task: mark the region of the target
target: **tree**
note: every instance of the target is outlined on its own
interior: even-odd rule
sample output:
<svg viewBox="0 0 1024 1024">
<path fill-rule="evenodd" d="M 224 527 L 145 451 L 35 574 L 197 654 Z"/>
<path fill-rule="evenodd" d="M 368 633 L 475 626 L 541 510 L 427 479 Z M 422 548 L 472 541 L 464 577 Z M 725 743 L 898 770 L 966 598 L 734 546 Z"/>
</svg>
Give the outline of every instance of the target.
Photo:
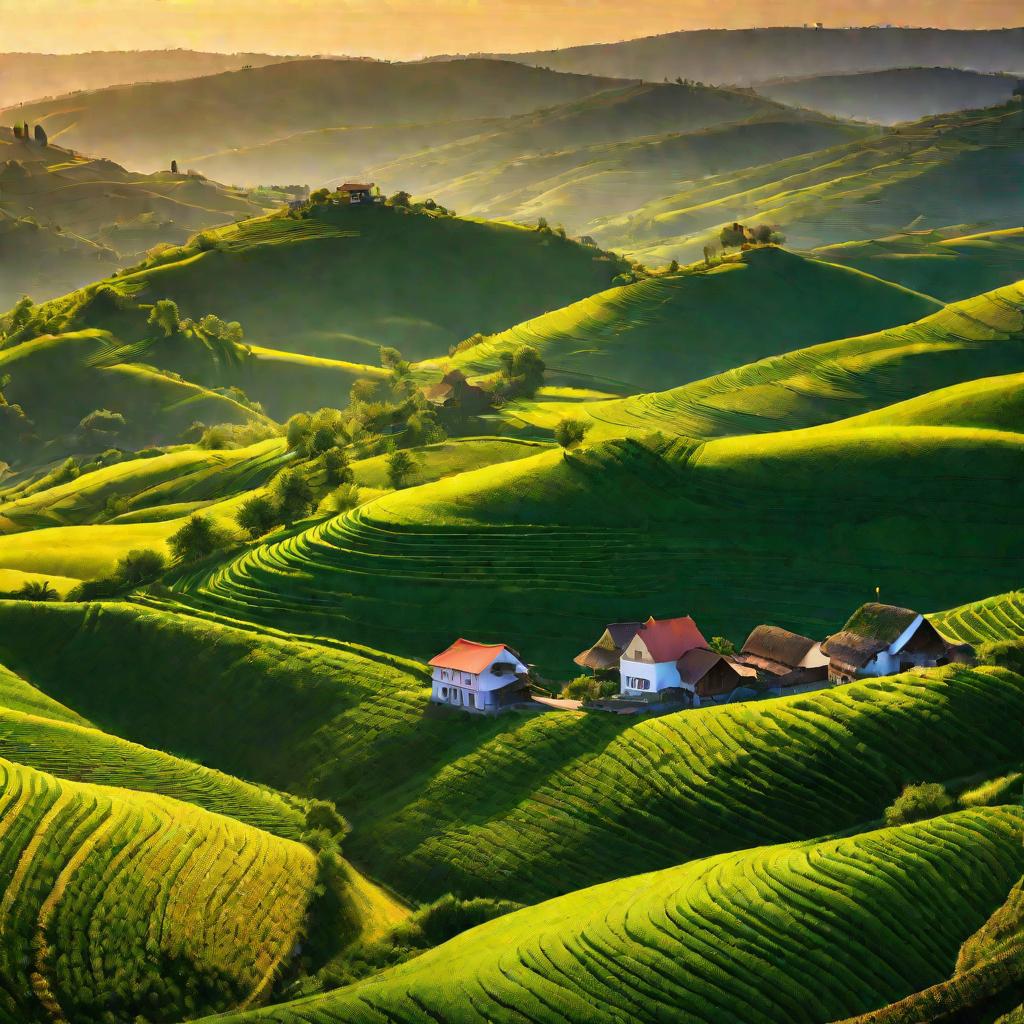
<svg viewBox="0 0 1024 1024">
<path fill-rule="evenodd" d="M 322 462 L 327 482 L 333 487 L 341 484 L 350 483 L 354 480 L 354 475 L 345 452 L 341 447 L 333 447 L 323 453 Z"/>
<path fill-rule="evenodd" d="M 680 269 L 680 265 L 678 260 L 673 259 L 670 264 L 668 269 L 669 273 L 678 273 Z"/>
<path fill-rule="evenodd" d="M 48 581 L 27 581 L 13 596 L 17 599 L 30 601 L 47 602 L 59 600 L 59 594 Z"/>
<path fill-rule="evenodd" d="M 20 124 L 14 124 L 13 129 L 15 139 L 22 139 L 22 129 Z"/>
<path fill-rule="evenodd" d="M 290 417 L 286 424 L 285 434 L 289 450 L 297 450 L 303 447 L 311 428 L 311 419 L 308 414 L 298 413 Z"/>
<path fill-rule="evenodd" d="M 218 526 L 209 515 L 193 514 L 178 531 L 169 538 L 168 543 L 176 559 L 183 562 L 195 561 L 206 557 L 227 546 L 229 539 L 225 531 Z"/>
<path fill-rule="evenodd" d="M 559 445 L 566 449 L 572 448 L 581 444 L 591 427 L 590 423 L 572 418 L 566 418 L 559 421 L 554 430 L 554 436 Z"/>
<path fill-rule="evenodd" d="M 393 206 L 407 208 L 411 205 L 411 194 L 405 191 L 400 190 L 393 195 L 390 201 Z"/>
<path fill-rule="evenodd" d="M 314 495 L 308 480 L 300 473 L 294 470 L 287 470 L 278 477 L 274 485 L 274 495 L 280 518 L 286 525 L 290 525 L 308 513 L 314 505 Z"/>
<path fill-rule="evenodd" d="M 713 636 L 709 643 L 709 649 L 723 655 L 732 655 L 736 653 L 735 645 L 731 641 L 724 637 L 718 636 Z"/>
<path fill-rule="evenodd" d="M 417 467 L 413 458 L 407 451 L 399 449 L 391 453 L 387 458 L 387 474 L 392 487 L 396 489 L 401 489 Z"/>
<path fill-rule="evenodd" d="M 350 401 L 354 404 L 362 402 L 371 402 L 376 398 L 379 388 L 379 382 L 368 378 L 361 378 L 354 381 L 350 389 Z"/>
<path fill-rule="evenodd" d="M 172 159 L 170 166 L 170 170 L 172 174 L 178 174 L 178 164 L 176 160 Z"/>
<path fill-rule="evenodd" d="M 309 440 L 308 448 L 311 455 L 320 455 L 335 447 L 338 440 L 337 432 L 333 426 L 327 424 L 323 424 L 315 428 Z"/>
<path fill-rule="evenodd" d="M 181 320 L 177 304 L 171 299 L 161 299 L 154 304 L 147 322 L 159 326 L 164 332 L 165 336 L 169 337 L 179 332 Z"/>
<path fill-rule="evenodd" d="M 379 355 L 381 366 L 386 369 L 393 369 L 404 361 L 400 352 L 395 348 L 388 346 L 382 346 L 379 350 Z"/>
<path fill-rule="evenodd" d="M 114 575 L 125 586 L 133 588 L 152 581 L 162 574 L 166 566 L 166 558 L 161 552 L 152 549 L 130 550 L 117 564 Z"/>
<path fill-rule="evenodd" d="M 247 532 L 252 539 L 256 539 L 268 532 L 278 523 L 279 519 L 278 509 L 269 497 L 262 495 L 254 495 L 241 504 L 236 514 L 236 520 L 240 527 Z"/>
<path fill-rule="evenodd" d="M 746 241 L 746 231 L 743 225 L 735 221 L 733 224 L 725 226 L 721 229 L 719 239 L 723 248 L 735 247 L 740 246 Z"/>
<path fill-rule="evenodd" d="M 360 502 L 359 489 L 354 483 L 342 483 L 329 496 L 329 506 L 336 513 L 340 513 L 358 506 Z"/>
<path fill-rule="evenodd" d="M 126 426 L 126 419 L 122 414 L 105 409 L 98 409 L 85 416 L 79 423 L 79 429 L 88 434 L 106 434 L 115 435 L 123 431 Z"/>
<path fill-rule="evenodd" d="M 546 366 L 537 349 L 528 345 L 521 345 L 513 351 L 504 350 L 499 357 L 502 364 L 502 374 L 507 382 L 515 385 L 509 392 L 531 396 L 542 383 Z"/>
<path fill-rule="evenodd" d="M 937 783 L 923 783 L 914 785 L 907 785 L 899 796 L 885 811 L 885 823 L 891 826 L 929 819 L 948 812 L 953 809 L 955 802 L 942 785 Z"/>
<path fill-rule="evenodd" d="M 46 146 L 48 143 L 48 137 L 46 132 L 42 125 L 36 124 L 34 131 L 34 136 L 36 143 L 42 146 Z"/>
</svg>

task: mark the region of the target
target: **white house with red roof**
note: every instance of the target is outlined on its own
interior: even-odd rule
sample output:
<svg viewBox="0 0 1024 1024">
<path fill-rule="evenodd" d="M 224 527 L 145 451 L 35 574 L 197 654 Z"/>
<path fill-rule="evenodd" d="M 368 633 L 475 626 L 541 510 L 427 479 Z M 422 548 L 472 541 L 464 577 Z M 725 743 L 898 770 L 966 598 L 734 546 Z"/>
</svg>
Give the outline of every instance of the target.
<svg viewBox="0 0 1024 1024">
<path fill-rule="evenodd" d="M 683 689 L 695 693 L 695 685 L 680 673 L 679 662 L 693 650 L 707 650 L 708 643 L 690 616 L 660 620 L 651 617 L 643 623 L 623 649 L 619 664 L 621 681 L 620 692 L 625 695 L 636 696 L 672 689 Z"/>
<path fill-rule="evenodd" d="M 512 649 L 504 645 L 486 645 L 463 639 L 459 639 L 443 652 L 429 661 L 432 668 L 432 702 L 457 707 L 474 712 L 495 712 L 526 697 L 529 669 Z"/>
</svg>

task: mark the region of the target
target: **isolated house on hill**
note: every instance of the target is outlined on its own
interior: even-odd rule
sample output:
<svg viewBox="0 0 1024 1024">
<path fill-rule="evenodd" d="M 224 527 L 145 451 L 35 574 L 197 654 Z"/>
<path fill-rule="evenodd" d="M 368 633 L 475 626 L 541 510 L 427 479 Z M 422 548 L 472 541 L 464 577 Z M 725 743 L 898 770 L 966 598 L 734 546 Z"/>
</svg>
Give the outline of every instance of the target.
<svg viewBox="0 0 1024 1024">
<path fill-rule="evenodd" d="M 620 665 L 620 660 L 626 647 L 643 625 L 640 621 L 609 624 L 597 642 L 574 659 L 574 663 L 595 672 L 618 672 Z"/>
<path fill-rule="evenodd" d="M 887 675 L 909 670 L 914 667 L 941 665 L 951 660 L 949 646 L 931 623 L 912 609 L 871 602 L 863 605 L 855 612 L 840 631 L 827 639 L 820 648 L 829 658 L 829 680 L 835 683 L 849 682 L 856 678 Z"/>
<path fill-rule="evenodd" d="M 462 371 L 455 369 L 449 372 L 438 382 L 422 389 L 426 401 L 437 408 L 458 409 L 470 414 L 483 412 L 490 408 L 490 396 L 483 388 L 469 383 Z"/>
<path fill-rule="evenodd" d="M 497 712 L 503 707 L 527 698 L 529 669 L 513 650 L 504 645 L 486 645 L 463 639 L 459 639 L 443 652 L 432 659 L 428 664 L 433 668 L 431 701 L 476 712 Z"/>
<path fill-rule="evenodd" d="M 337 192 L 348 197 L 349 204 L 353 205 L 366 204 L 383 201 L 383 197 L 376 193 L 374 183 L 362 183 L 348 182 L 338 186 Z"/>
<path fill-rule="evenodd" d="M 829 657 L 822 652 L 820 643 L 809 638 L 775 626 L 762 625 L 755 628 L 748 637 L 740 653 L 734 657 L 737 662 L 755 670 L 762 681 L 783 688 L 808 687 L 827 681 L 828 675 Z"/>
</svg>

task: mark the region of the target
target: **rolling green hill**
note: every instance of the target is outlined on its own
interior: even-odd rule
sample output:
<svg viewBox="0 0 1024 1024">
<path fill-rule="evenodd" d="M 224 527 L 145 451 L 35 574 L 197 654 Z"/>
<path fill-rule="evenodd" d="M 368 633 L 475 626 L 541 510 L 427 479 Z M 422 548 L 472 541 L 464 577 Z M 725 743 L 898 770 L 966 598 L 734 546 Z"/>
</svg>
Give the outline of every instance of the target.
<svg viewBox="0 0 1024 1024">
<path fill-rule="evenodd" d="M 954 301 L 1022 279 L 1024 275 L 1024 228 L 1019 227 L 965 236 L 958 230 L 910 232 L 885 238 L 826 246 L 816 250 L 816 254 L 827 260 L 863 270 L 947 301 Z"/>
<path fill-rule="evenodd" d="M 572 713 L 475 718 L 432 711 L 422 668 L 352 645 L 327 644 L 127 605 L 39 605 L 0 603 L 0 657 L 50 697 L 74 706 L 99 725 L 150 747 L 175 750 L 225 771 L 291 792 L 331 798 L 354 826 L 344 846 L 356 865 L 405 894 L 431 900 L 447 892 L 534 901 L 620 876 L 638 856 L 652 870 L 706 855 L 855 828 L 876 819 L 907 782 L 948 780 L 977 773 L 988 779 L 1019 759 L 1019 725 L 1024 708 L 1024 680 L 1006 670 L 953 667 L 793 697 L 652 718 Z M 231 714 L 230 734 L 221 724 Z"/>
<path fill-rule="evenodd" d="M 102 326 L 133 342 L 145 332 L 145 320 L 132 305 L 170 298 L 177 302 L 182 315 L 197 319 L 210 312 L 243 325 L 247 342 L 270 349 L 376 364 L 379 345 L 396 345 L 409 359 L 438 355 L 477 330 L 492 332 L 607 287 L 624 265 L 607 254 L 552 235 L 501 224 L 458 219 L 429 211 L 407 212 L 393 206 L 340 207 L 318 208 L 314 216 L 299 220 L 276 214 L 219 229 L 186 248 L 173 250 L 131 272 L 101 284 L 133 300 L 126 309 L 77 310 L 83 296 L 72 295 L 45 308 L 44 317 L 70 311 L 76 326 Z M 273 380 L 302 368 L 275 363 Z"/>
<path fill-rule="evenodd" d="M 1024 632 L 1024 592 L 1014 591 L 974 602 L 931 616 L 937 628 L 945 635 L 957 641 L 974 644 L 986 641 L 996 641 L 1019 638 Z"/>
<path fill-rule="evenodd" d="M 1009 101 L 1018 80 L 1015 75 L 982 73 L 957 67 L 905 67 L 878 71 L 777 80 L 760 83 L 756 86 L 758 93 L 787 104 L 809 108 L 837 116 L 886 124 L 917 120 L 930 115 L 988 107 Z"/>
<path fill-rule="evenodd" d="M 4 214 L 1 251 L 11 258 L 11 270 L 0 283 L 0 308 L 7 308 L 25 292 L 42 300 L 67 292 L 142 257 L 147 250 L 161 243 L 180 244 L 198 229 L 261 213 L 265 208 L 248 199 L 244 193 L 197 176 L 165 172 L 147 175 L 130 172 L 110 160 L 89 158 L 68 149 L 15 138 L 10 128 L 0 128 L 0 213 Z"/>
<path fill-rule="evenodd" d="M 592 233 L 599 241 L 651 262 L 665 262 L 669 257 L 694 258 L 723 224 L 751 219 L 781 226 L 794 246 L 806 248 L 890 235 L 902 230 L 944 228 L 950 225 L 977 225 L 976 231 L 1007 227 L 1024 221 L 1024 202 L 1016 185 L 1024 157 L 1024 109 L 1016 102 L 1004 106 L 929 118 L 890 130 L 886 135 L 717 177 L 594 226 Z"/>
<path fill-rule="evenodd" d="M 0 762 L 3 887 L 4 936 L 0 961 L 0 1011 L 8 1021 L 101 1020 L 110 1012 L 130 1018 L 159 1006 L 166 1012 L 184 1016 L 255 1004 L 267 998 L 278 972 L 300 936 L 316 873 L 315 858 L 307 848 L 178 801 L 158 796 L 65 781 L 6 761 Z"/>
<path fill-rule="evenodd" d="M 1005 808 L 966 812 L 911 825 L 841 839 L 764 848 L 626 878 L 512 914 L 467 933 L 409 963 L 353 987 L 263 1012 L 230 1016 L 227 1021 L 343 1022 L 450 1020 L 467 1021 L 741 1021 L 758 1024 L 781 1021 L 824 1021 L 877 1006 L 945 976 L 962 943 L 1003 900 L 1024 866 L 1021 809 Z"/>
<path fill-rule="evenodd" d="M 300 131 L 328 127 L 403 124 L 509 115 L 590 95 L 623 83 L 609 79 L 562 74 L 503 61 L 463 60 L 440 64 L 406 64 L 340 59 L 294 61 L 176 81 L 123 85 L 40 101 L 0 111 L 0 124 L 18 118 L 43 125 L 53 140 L 85 151 L 101 152 L 122 163 L 147 171 L 165 167 L 175 158 L 184 169 L 192 158 L 267 142 Z M 321 180 L 348 172 L 324 168 Z"/>
<path fill-rule="evenodd" d="M 498 355 L 524 343 L 538 348 L 549 369 L 573 378 L 588 378 L 629 391 L 663 389 L 667 383 L 694 381 L 745 363 L 794 348 L 914 321 L 938 309 L 936 301 L 864 274 L 851 274 L 842 268 L 771 247 L 745 253 L 706 270 L 701 266 L 675 275 L 659 276 L 601 293 L 519 325 L 455 356 L 451 362 L 467 373 L 489 373 L 499 368 Z"/>
<path fill-rule="evenodd" d="M 875 134 L 866 127 L 774 106 L 759 107 L 749 94 L 692 85 L 645 85 L 602 94 L 577 103 L 514 118 L 469 137 L 425 150 L 374 168 L 370 173 L 379 181 L 430 196 L 474 215 L 528 222 L 543 216 L 552 221 L 563 221 L 573 233 L 587 233 L 609 217 L 625 215 L 643 204 L 679 190 L 683 183 L 831 146 Z"/>
</svg>

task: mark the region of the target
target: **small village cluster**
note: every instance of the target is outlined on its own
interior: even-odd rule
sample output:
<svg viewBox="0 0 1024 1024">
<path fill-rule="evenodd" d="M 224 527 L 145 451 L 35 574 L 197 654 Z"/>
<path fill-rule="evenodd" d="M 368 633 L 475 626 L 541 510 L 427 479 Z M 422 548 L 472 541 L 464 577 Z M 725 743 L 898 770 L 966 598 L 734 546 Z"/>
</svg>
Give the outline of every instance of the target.
<svg viewBox="0 0 1024 1024">
<path fill-rule="evenodd" d="M 948 643 L 924 616 L 908 608 L 872 602 L 860 606 L 839 632 L 820 642 L 772 625 L 755 627 L 739 653 L 726 654 L 713 650 L 691 617 L 609 624 L 597 642 L 574 658 L 576 664 L 603 679 L 618 679 L 619 691 L 610 700 L 596 704 L 608 710 L 670 704 L 676 707 L 694 708 L 766 695 L 783 696 L 851 682 L 858 679 L 971 660 L 974 652 L 967 646 Z M 530 700 L 530 669 L 517 652 L 505 644 L 488 645 L 460 639 L 430 661 L 432 669 L 432 702 L 479 713 L 494 713 Z"/>
</svg>

